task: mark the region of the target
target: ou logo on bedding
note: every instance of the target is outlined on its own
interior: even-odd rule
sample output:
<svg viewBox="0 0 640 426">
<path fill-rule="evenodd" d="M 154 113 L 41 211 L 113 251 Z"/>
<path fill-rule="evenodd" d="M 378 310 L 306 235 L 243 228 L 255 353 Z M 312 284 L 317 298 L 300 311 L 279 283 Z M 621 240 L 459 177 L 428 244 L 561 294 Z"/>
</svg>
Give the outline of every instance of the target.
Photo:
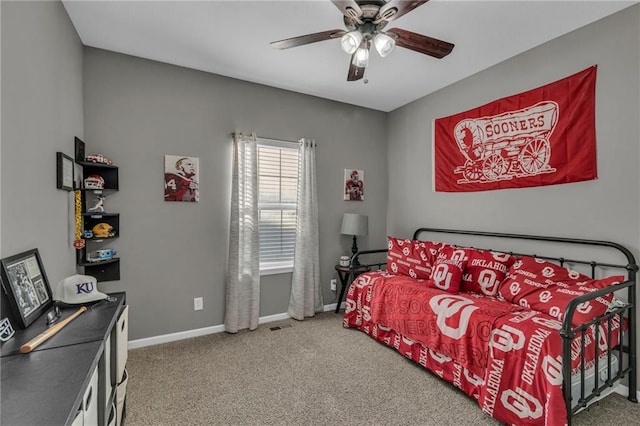
<svg viewBox="0 0 640 426">
<path fill-rule="evenodd" d="M 582 314 L 588 314 L 592 309 L 592 307 L 589 301 L 587 301 L 582 303 L 577 306 L 576 311 Z"/>
<path fill-rule="evenodd" d="M 484 384 L 484 380 L 482 377 L 478 376 L 471 372 L 466 368 L 463 368 L 463 372 L 465 377 L 469 383 L 475 386 L 479 386 L 483 384 Z"/>
<path fill-rule="evenodd" d="M 496 271 L 486 269 L 482 270 L 478 277 L 478 282 L 484 294 L 492 296 L 496 294 L 498 288 L 499 280 L 498 282 Z"/>
<path fill-rule="evenodd" d="M 553 306 L 549 308 L 549 315 L 553 317 L 558 319 L 558 320 L 562 321 L 563 317 L 563 314 L 559 307 L 555 306 Z"/>
<path fill-rule="evenodd" d="M 438 363 L 441 364 L 451 361 L 452 361 L 452 358 L 442 354 L 429 349 L 429 353 L 432 359 Z"/>
<path fill-rule="evenodd" d="M 490 346 L 503 352 L 508 352 L 512 350 L 518 350 L 524 348 L 525 337 L 522 331 L 505 324 L 501 326 L 501 328 L 496 329 L 491 332 L 491 337 Z"/>
<path fill-rule="evenodd" d="M 452 275 L 449 271 L 449 265 L 441 263 L 437 265 L 434 269 L 432 273 L 432 278 L 434 282 L 435 287 L 447 291 L 450 287 Z"/>
<path fill-rule="evenodd" d="M 454 250 L 449 258 L 453 261 L 457 264 L 458 264 L 467 258 L 466 253 L 464 250 Z"/>
<path fill-rule="evenodd" d="M 549 302 L 552 298 L 553 297 L 550 291 L 546 290 L 539 294 L 539 299 L 541 303 L 545 303 Z"/>
<path fill-rule="evenodd" d="M 561 356 L 554 358 L 549 355 L 545 355 L 542 362 L 542 370 L 544 373 L 547 380 L 550 384 L 558 386 L 562 384 L 563 380 L 562 373 L 562 360 Z"/>
<path fill-rule="evenodd" d="M 542 271 L 542 275 L 547 278 L 553 277 L 554 275 L 554 270 L 550 267 L 544 267 Z"/>
<path fill-rule="evenodd" d="M 511 294 L 512 295 L 514 296 L 520 293 L 521 288 L 519 283 L 514 281 L 510 285 L 509 290 Z"/>
<path fill-rule="evenodd" d="M 473 301 L 464 297 L 456 295 L 445 294 L 432 297 L 429 303 L 430 307 L 437 315 L 437 324 L 442 334 L 453 339 L 458 339 L 466 334 L 467 329 L 471 314 L 479 308 L 473 305 Z M 450 325 L 446 323 L 450 318 L 458 316 L 458 325 Z"/>
<path fill-rule="evenodd" d="M 517 415 L 520 419 L 530 418 L 535 419 L 541 417 L 543 413 L 543 408 L 538 399 L 531 395 L 518 386 L 515 390 L 509 389 L 503 392 L 501 396 L 501 401 L 505 408 Z"/>
</svg>

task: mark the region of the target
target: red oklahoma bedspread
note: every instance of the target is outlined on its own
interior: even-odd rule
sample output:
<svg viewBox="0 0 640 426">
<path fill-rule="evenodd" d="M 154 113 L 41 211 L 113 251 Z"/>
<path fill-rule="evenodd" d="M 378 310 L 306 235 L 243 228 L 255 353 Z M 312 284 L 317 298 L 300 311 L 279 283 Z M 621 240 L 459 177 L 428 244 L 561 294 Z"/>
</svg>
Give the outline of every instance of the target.
<svg viewBox="0 0 640 426">
<path fill-rule="evenodd" d="M 426 287 L 423 282 L 403 276 L 392 276 L 383 271 L 361 275 L 349 289 L 344 321 L 344 327 L 356 327 L 424 366 L 476 399 L 484 412 L 503 422 L 521 425 L 566 425 L 566 413 L 562 392 L 562 340 L 558 332 L 562 324 L 550 316 L 499 300 L 470 293 L 451 294 Z M 592 332 L 585 336 L 587 362 L 594 358 L 595 346 Z M 580 346 L 576 345 L 572 354 L 572 367 L 577 368 L 580 357 Z M 606 341 L 601 340 L 598 345 L 600 350 L 606 349 Z"/>
</svg>

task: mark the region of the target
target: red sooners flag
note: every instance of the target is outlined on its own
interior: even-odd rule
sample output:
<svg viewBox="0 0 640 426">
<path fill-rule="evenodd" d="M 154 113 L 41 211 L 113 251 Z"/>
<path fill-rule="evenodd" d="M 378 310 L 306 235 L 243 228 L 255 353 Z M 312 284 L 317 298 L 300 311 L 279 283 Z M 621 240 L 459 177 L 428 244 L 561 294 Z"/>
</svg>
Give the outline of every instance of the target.
<svg viewBox="0 0 640 426">
<path fill-rule="evenodd" d="M 434 182 L 436 191 L 447 192 L 466 192 L 549 185 L 597 179 L 595 128 L 595 97 L 596 65 L 576 74 L 532 90 L 497 100 L 479 107 L 434 121 Z"/>
</svg>

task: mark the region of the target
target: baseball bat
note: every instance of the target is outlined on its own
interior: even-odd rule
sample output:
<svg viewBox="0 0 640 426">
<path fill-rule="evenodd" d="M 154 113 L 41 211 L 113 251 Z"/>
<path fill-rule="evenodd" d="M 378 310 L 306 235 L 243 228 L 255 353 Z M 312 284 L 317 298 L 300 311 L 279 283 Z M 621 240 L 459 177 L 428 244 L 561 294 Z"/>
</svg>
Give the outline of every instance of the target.
<svg viewBox="0 0 640 426">
<path fill-rule="evenodd" d="M 21 346 L 20 351 L 22 353 L 28 353 L 47 340 L 58 332 L 74 319 L 88 309 L 84 306 L 83 306 L 67 318 L 60 322 L 48 328 L 44 331 L 28 342 Z"/>
</svg>

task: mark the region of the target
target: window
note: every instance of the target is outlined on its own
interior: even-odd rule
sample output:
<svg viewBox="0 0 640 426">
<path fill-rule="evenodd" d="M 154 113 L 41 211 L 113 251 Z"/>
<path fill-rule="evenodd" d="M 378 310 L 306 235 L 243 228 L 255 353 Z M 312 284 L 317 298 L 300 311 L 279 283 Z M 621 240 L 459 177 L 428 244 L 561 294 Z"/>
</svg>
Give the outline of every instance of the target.
<svg viewBox="0 0 640 426">
<path fill-rule="evenodd" d="M 289 143 L 266 142 L 259 140 L 258 149 L 258 175 L 259 191 L 258 198 L 259 220 L 260 270 L 262 274 L 277 273 L 290 271 L 293 267 L 296 230 L 296 210 L 298 175 L 298 149 Z"/>
</svg>

